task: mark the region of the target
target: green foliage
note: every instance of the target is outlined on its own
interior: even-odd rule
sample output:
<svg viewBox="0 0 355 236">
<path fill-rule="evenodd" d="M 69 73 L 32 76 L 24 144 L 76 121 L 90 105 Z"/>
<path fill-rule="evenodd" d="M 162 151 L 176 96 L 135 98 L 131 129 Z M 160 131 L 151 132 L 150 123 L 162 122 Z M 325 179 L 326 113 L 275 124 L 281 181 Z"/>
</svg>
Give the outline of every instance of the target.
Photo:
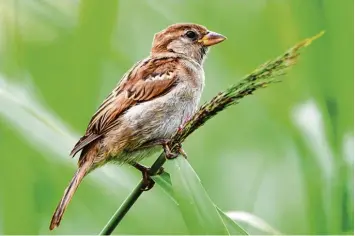
<svg viewBox="0 0 355 236">
<path fill-rule="evenodd" d="M 263 62 L 275 56 L 303 38 L 325 29 L 326 34 L 310 48 L 297 66 L 285 77 L 285 81 L 248 98 L 236 106 L 221 114 L 192 135 L 184 144 L 191 165 L 195 170 L 213 202 L 225 211 L 244 211 L 258 216 L 283 233 L 288 234 L 353 234 L 353 111 L 353 1 L 302 0 L 288 1 L 271 0 L 249 1 L 222 0 L 218 1 L 114 0 L 99 4 L 95 0 L 73 1 L 0 0 L 0 149 L 2 153 L 0 160 L 0 234 L 48 234 L 48 224 L 55 206 L 75 169 L 76 161 L 69 158 L 68 153 L 78 137 L 82 134 L 92 114 L 127 69 L 138 60 L 148 55 L 154 33 L 175 22 L 197 22 L 227 36 L 228 40 L 212 49 L 205 64 L 206 84 L 202 100 L 206 101 Z M 90 174 L 79 189 L 55 234 L 94 234 L 100 231 L 114 211 L 136 185 L 141 175 L 128 167 L 109 166 Z M 143 195 L 114 233 L 121 234 L 189 234 L 178 206 L 158 187 Z M 253 228 L 245 227 L 248 234 L 261 233 Z"/>
<path fill-rule="evenodd" d="M 190 233 L 195 234 L 223 235 L 228 234 L 228 231 L 213 203 L 202 186 L 198 177 L 187 161 L 182 157 L 167 163 L 172 165 L 170 173 L 171 175 L 171 180 L 173 188 L 174 196 L 177 201 L 179 209 L 186 224 L 189 229 Z"/>
<path fill-rule="evenodd" d="M 212 202 L 201 184 L 197 175 L 186 160 L 180 157 L 178 159 L 168 162 L 166 166 L 171 171 L 171 175 L 176 175 L 177 182 L 174 183 L 174 189 L 169 175 L 166 172 L 161 175 L 152 176 L 153 179 L 178 206 L 183 216 L 191 234 L 225 234 L 227 233 L 231 235 L 247 235 L 247 233 L 235 222 L 230 218 Z"/>
</svg>

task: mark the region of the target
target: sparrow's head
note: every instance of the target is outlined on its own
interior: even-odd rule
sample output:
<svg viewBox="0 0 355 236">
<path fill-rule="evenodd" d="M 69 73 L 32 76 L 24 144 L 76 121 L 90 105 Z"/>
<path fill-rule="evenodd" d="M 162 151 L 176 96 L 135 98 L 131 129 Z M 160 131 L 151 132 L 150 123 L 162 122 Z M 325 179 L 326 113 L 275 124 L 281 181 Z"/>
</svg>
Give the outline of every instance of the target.
<svg viewBox="0 0 355 236">
<path fill-rule="evenodd" d="M 203 26 L 195 24 L 174 24 L 165 29 L 159 33 L 155 34 L 151 51 L 152 55 L 161 53 L 172 52 L 185 55 L 194 59 L 199 63 L 202 63 L 208 50 L 208 47 L 219 43 L 225 40 L 227 38 L 220 34 L 210 31 Z"/>
</svg>

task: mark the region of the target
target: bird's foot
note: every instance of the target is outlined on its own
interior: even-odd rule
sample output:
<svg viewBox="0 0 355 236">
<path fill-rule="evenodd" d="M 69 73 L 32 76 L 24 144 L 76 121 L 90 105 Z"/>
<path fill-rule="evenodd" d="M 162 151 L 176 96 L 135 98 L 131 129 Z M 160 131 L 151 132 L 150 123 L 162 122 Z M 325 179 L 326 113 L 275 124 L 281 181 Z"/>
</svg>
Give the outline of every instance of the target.
<svg viewBox="0 0 355 236">
<path fill-rule="evenodd" d="M 183 149 L 180 143 L 178 150 L 181 155 L 186 159 L 187 159 L 188 155 L 187 157 L 187 154 Z"/>
<path fill-rule="evenodd" d="M 152 174 L 151 172 L 151 168 L 147 167 L 136 162 L 131 165 L 134 167 L 140 171 L 141 171 L 142 175 L 143 186 L 141 188 L 142 191 L 148 191 L 153 187 L 155 183 L 153 179 L 151 178 Z M 163 173 L 164 172 L 164 168 L 162 167 L 160 167 L 157 173 L 153 175 L 159 175 Z"/>
<path fill-rule="evenodd" d="M 163 146 L 163 150 L 164 148 L 165 155 L 168 160 L 175 159 L 179 154 L 186 158 L 187 160 L 187 155 L 186 153 L 182 148 L 181 144 L 177 144 L 178 148 L 177 146 L 178 153 L 172 152 L 168 144 L 169 143 L 164 143 Z"/>
<path fill-rule="evenodd" d="M 143 186 L 141 188 L 142 191 L 148 191 L 152 188 L 153 188 L 155 184 L 154 180 L 150 177 L 149 172 L 150 172 L 150 168 L 146 169 L 148 170 L 142 172 L 142 176 Z"/>
</svg>

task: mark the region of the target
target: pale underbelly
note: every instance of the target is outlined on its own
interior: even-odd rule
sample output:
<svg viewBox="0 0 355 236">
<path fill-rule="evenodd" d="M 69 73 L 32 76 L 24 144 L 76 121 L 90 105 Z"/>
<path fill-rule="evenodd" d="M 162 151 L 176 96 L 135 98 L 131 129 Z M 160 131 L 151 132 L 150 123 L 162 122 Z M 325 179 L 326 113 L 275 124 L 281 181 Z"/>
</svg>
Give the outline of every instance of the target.
<svg viewBox="0 0 355 236">
<path fill-rule="evenodd" d="M 172 93 L 151 101 L 142 103 L 128 110 L 122 117 L 130 132 L 130 142 L 125 148 L 119 149 L 112 148 L 110 151 L 111 160 L 118 163 L 135 162 L 162 150 L 161 145 L 158 145 L 154 147 L 141 148 L 141 146 L 151 142 L 166 139 L 170 139 L 177 131 L 179 127 L 193 115 L 197 108 L 200 96 L 192 93 L 193 92 L 197 92 L 191 90 L 187 97 L 185 89 L 185 94 L 176 94 Z M 112 140 L 110 146 L 115 146 L 115 141 L 123 140 L 120 136 L 120 132 L 113 132 L 107 135 L 111 135 L 110 140 Z"/>
</svg>

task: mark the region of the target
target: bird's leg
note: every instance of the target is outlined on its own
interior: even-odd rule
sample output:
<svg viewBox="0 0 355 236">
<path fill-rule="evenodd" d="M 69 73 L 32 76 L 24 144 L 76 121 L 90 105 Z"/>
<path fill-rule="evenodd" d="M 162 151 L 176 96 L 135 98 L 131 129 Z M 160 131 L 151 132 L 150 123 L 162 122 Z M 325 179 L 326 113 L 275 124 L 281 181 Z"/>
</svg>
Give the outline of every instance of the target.
<svg viewBox="0 0 355 236">
<path fill-rule="evenodd" d="M 141 171 L 143 179 L 144 186 L 142 188 L 143 191 L 147 191 L 151 189 L 154 185 L 155 183 L 151 178 L 150 168 L 140 164 L 136 162 L 134 162 L 130 164 L 138 170 Z M 164 172 L 164 168 L 162 167 L 160 167 L 157 173 L 158 175 Z"/>
</svg>

